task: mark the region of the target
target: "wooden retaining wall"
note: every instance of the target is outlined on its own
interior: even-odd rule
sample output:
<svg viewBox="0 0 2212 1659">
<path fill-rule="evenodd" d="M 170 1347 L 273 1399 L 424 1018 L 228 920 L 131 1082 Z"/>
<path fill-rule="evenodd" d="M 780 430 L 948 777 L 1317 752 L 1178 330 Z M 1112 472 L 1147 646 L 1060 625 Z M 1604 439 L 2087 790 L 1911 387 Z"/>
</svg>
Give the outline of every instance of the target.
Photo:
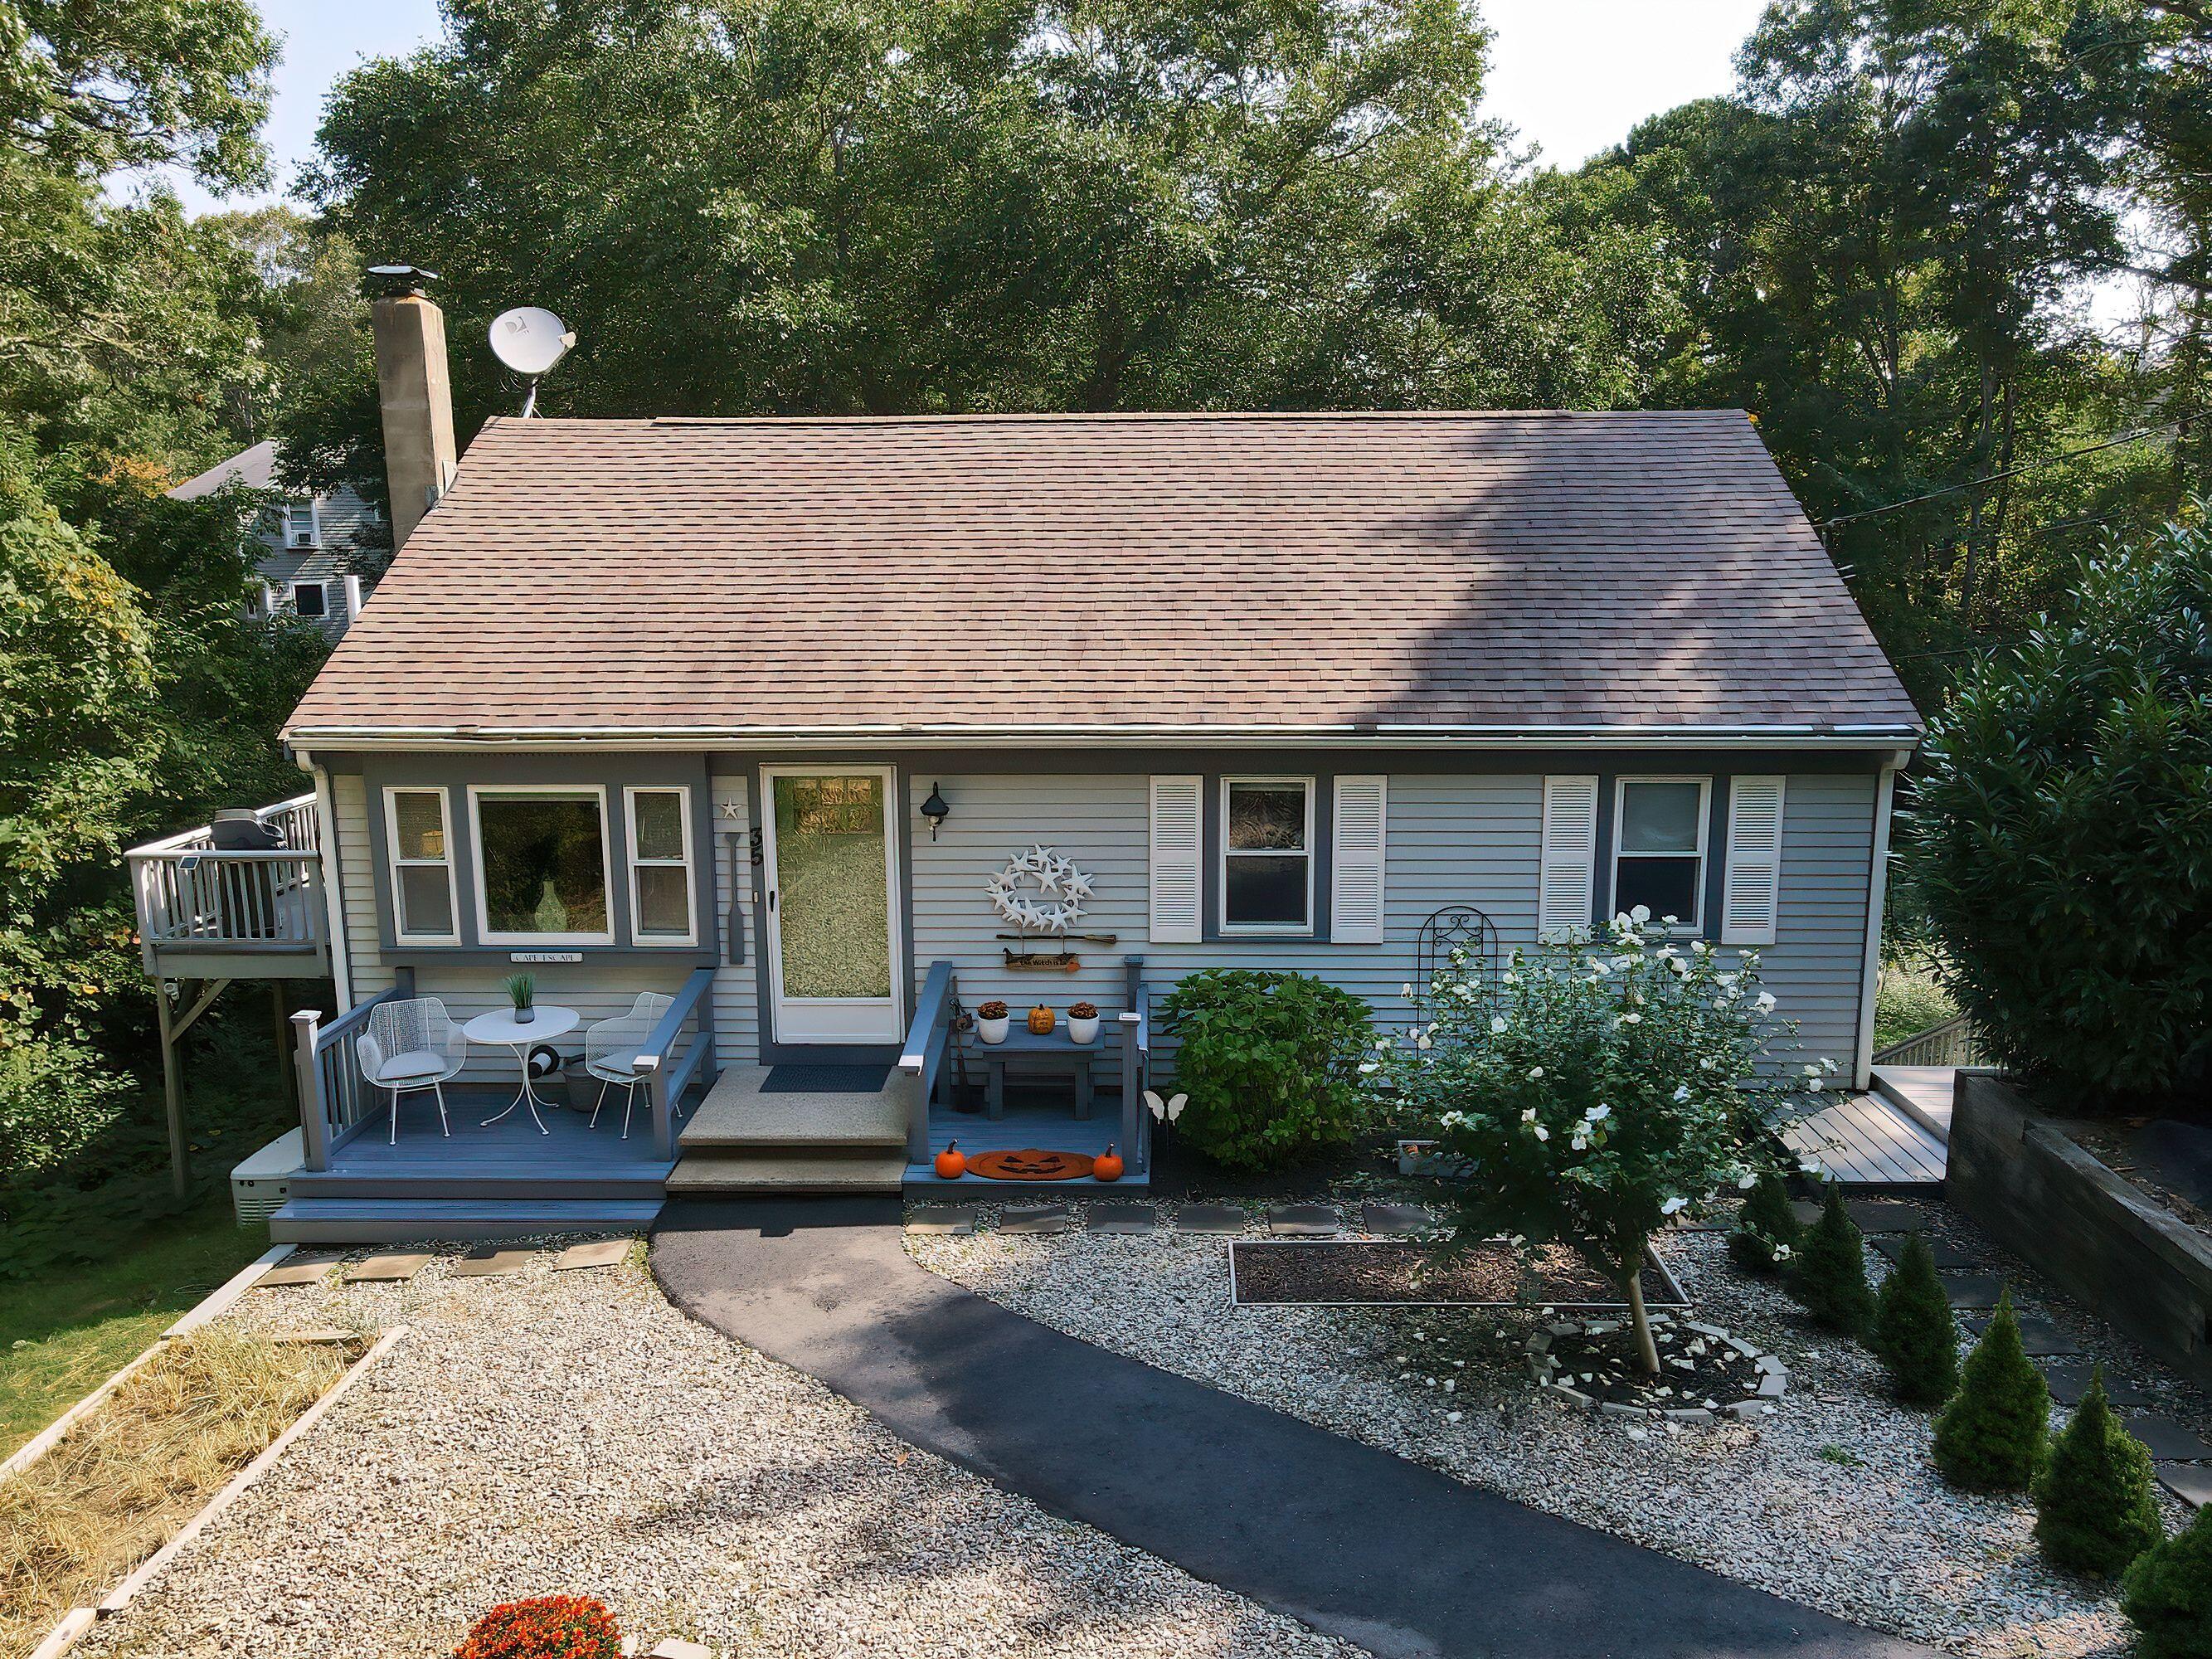
<svg viewBox="0 0 2212 1659">
<path fill-rule="evenodd" d="M 2069 1139 L 2051 1120 L 2033 1109 L 2002 1077 L 1963 1070 L 1959 1075 L 1949 1147 L 1947 1196 L 2011 1250 L 2094 1312 L 2106 1318 L 2148 1352 L 2204 1386 L 2212 1387 L 2212 1238 L 2179 1220 Z"/>
</svg>

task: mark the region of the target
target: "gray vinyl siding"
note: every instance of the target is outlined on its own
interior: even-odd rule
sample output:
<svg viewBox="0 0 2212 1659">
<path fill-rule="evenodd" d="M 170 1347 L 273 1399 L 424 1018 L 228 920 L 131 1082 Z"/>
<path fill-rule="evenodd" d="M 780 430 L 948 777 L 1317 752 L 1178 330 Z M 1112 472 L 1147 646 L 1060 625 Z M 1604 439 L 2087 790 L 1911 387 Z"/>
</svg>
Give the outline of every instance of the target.
<svg viewBox="0 0 2212 1659">
<path fill-rule="evenodd" d="M 1786 786 L 1776 944 L 1761 951 L 1761 972 L 1778 1002 L 1778 1015 L 1800 1023 L 1799 1039 L 1809 1058 L 1832 1057 L 1848 1073 L 1854 1060 L 1859 1016 L 1877 781 L 1872 775 L 1790 775 Z"/>
<path fill-rule="evenodd" d="M 761 915 L 755 901 L 758 878 L 750 856 L 748 779 L 743 775 L 717 775 L 711 779 L 713 830 L 705 854 L 714 860 L 712 880 L 720 927 L 726 927 L 731 913 L 732 858 L 726 840 L 733 836 L 737 842 L 736 876 L 743 961 L 734 965 L 729 962 L 726 939 L 714 972 L 716 1054 L 723 1066 L 749 1066 L 757 1062 L 760 1028 L 757 975 L 763 941 L 759 936 Z"/>
</svg>

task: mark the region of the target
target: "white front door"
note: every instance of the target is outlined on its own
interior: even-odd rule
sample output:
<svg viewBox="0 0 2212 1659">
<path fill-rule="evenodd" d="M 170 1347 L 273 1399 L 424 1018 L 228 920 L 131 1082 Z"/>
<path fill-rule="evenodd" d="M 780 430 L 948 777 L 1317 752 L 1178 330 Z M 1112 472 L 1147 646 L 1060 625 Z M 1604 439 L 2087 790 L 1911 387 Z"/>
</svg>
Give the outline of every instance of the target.
<svg viewBox="0 0 2212 1659">
<path fill-rule="evenodd" d="M 763 769 L 764 848 L 774 1036 L 783 1044 L 897 1042 L 903 1036 L 899 981 L 897 847 L 893 769 L 887 767 L 766 767 Z"/>
</svg>

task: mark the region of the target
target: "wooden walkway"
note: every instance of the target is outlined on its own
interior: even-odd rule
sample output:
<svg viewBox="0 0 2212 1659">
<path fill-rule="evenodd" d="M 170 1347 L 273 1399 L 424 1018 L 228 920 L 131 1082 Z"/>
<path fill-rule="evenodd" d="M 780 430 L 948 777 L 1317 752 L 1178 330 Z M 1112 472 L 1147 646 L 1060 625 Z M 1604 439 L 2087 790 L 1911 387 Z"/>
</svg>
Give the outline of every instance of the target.
<svg viewBox="0 0 2212 1659">
<path fill-rule="evenodd" d="M 1814 1158 L 1844 1188 L 1930 1188 L 1943 1182 L 1947 1164 L 1947 1147 L 1890 1102 L 1873 1094 L 1855 1094 L 1784 1126 L 1783 1138 L 1793 1152 Z"/>
</svg>

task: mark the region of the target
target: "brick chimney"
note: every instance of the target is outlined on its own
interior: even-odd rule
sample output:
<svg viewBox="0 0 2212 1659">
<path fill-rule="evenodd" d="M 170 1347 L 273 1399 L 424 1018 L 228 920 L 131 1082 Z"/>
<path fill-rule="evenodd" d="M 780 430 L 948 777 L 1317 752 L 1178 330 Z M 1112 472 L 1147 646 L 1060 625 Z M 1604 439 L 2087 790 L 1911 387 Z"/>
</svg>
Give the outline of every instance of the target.
<svg viewBox="0 0 2212 1659">
<path fill-rule="evenodd" d="M 399 265 L 373 268 L 372 274 L 387 282 L 392 289 L 373 301 L 373 325 L 395 551 L 404 545 L 416 526 L 451 482 L 457 463 L 443 313 L 423 294 L 422 284 L 434 274 Z"/>
</svg>

